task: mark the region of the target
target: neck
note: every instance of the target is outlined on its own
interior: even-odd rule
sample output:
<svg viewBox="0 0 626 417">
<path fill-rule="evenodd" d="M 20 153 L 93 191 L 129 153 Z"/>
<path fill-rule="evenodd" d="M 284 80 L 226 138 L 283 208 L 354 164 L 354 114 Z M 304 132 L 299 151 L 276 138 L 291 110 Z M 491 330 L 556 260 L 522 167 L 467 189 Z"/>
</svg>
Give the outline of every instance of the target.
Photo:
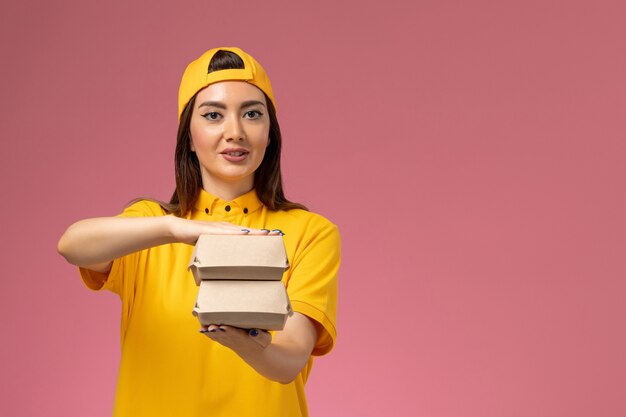
<svg viewBox="0 0 626 417">
<path fill-rule="evenodd" d="M 253 189 L 253 185 L 252 181 L 227 182 L 221 181 L 217 181 L 214 179 L 208 180 L 203 177 L 203 189 L 209 193 L 220 198 L 225 201 L 231 201 L 244 194 L 245 194 Z"/>
</svg>

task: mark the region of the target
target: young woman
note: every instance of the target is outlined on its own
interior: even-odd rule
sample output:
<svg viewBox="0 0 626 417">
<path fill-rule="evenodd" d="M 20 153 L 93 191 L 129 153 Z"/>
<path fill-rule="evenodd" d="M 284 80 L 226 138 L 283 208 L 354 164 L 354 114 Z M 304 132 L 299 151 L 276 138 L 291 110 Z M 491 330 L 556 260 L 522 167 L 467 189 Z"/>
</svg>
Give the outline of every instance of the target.
<svg viewBox="0 0 626 417">
<path fill-rule="evenodd" d="M 121 344 L 122 352 L 114 410 L 116 416 L 150 417 L 167 416 L 307 416 L 304 388 L 314 357 L 325 354 L 332 349 L 336 336 L 337 273 L 340 259 L 340 240 L 336 226 L 327 220 L 286 199 L 283 192 L 280 165 L 281 138 L 270 81 L 262 67 L 250 55 L 237 48 L 216 48 L 208 51 L 187 67 L 182 79 L 179 94 L 179 125 L 175 159 L 176 188 L 169 203 L 141 200 L 129 206 L 119 216 L 82 220 L 70 226 L 59 241 L 58 250 L 71 263 L 78 266 L 83 280 L 90 289 L 107 289 L 119 294 L 122 302 Z M 200 329 L 196 318 L 191 315 L 198 289 L 187 267 L 196 239 L 202 234 L 283 235 L 290 265 L 283 277 L 294 313 L 287 321 L 284 330 L 273 334 L 253 329 L 249 331 L 215 324 Z"/>
</svg>

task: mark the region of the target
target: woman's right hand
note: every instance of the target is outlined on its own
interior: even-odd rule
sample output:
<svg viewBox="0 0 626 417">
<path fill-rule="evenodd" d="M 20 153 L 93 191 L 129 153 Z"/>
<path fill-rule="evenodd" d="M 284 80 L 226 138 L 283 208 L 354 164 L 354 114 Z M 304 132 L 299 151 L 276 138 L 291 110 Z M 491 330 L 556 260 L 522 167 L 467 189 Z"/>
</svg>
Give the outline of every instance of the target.
<svg viewBox="0 0 626 417">
<path fill-rule="evenodd" d="M 280 231 L 272 231 L 265 229 L 256 229 L 233 224 L 226 222 L 213 222 L 197 220 L 191 220 L 168 215 L 170 224 L 170 232 L 174 242 L 180 242 L 190 244 L 195 244 L 199 236 L 203 234 L 232 235 L 279 235 Z"/>
<path fill-rule="evenodd" d="M 115 259 L 140 250 L 164 244 L 181 242 L 193 245 L 201 234 L 277 235 L 281 232 L 256 229 L 252 229 L 224 222 L 210 222 L 184 219 L 169 215 L 150 217 L 113 217 L 95 218 L 78 221 L 68 228 L 59 241 L 57 249 L 60 254 L 65 257 L 67 261 L 75 265 L 99 271 L 106 271 L 110 267 L 110 263 Z"/>
</svg>

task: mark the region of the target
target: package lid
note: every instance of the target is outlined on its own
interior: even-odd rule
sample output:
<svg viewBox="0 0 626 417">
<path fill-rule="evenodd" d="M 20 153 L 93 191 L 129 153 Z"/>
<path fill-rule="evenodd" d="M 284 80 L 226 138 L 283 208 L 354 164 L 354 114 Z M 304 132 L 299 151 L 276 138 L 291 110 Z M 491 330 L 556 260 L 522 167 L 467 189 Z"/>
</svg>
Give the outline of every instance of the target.
<svg viewBox="0 0 626 417">
<path fill-rule="evenodd" d="M 281 280 L 284 272 L 289 266 L 282 236 L 215 235 L 201 235 L 196 243 L 189 265 L 198 286 L 202 280 L 236 280 L 240 279 L 247 280 Z"/>
<path fill-rule="evenodd" d="M 221 325 L 228 325 L 247 329 L 254 328 L 268 330 L 282 330 L 288 316 L 293 314 L 284 284 L 280 281 L 247 281 L 207 280 L 201 282 L 193 314 L 198 317 L 202 325 L 216 324 Z"/>
</svg>

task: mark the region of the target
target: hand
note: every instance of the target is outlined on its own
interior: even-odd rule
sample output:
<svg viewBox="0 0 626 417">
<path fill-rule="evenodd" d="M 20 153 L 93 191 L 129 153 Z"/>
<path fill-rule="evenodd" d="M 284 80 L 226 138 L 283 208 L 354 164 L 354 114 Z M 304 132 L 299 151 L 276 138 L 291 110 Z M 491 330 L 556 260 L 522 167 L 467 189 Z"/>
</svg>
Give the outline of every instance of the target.
<svg viewBox="0 0 626 417">
<path fill-rule="evenodd" d="M 278 230 L 270 231 L 266 229 L 255 229 L 226 222 L 213 222 L 197 220 L 191 220 L 167 215 L 168 219 L 170 233 L 176 242 L 180 242 L 190 244 L 195 244 L 199 236 L 203 234 L 227 235 L 278 235 L 282 233 Z"/>
<path fill-rule="evenodd" d="M 214 341 L 231 349 L 260 374 L 274 381 L 282 383 L 290 383 L 296 378 L 308 361 L 312 351 L 319 336 L 316 323 L 306 316 L 298 312 L 294 312 L 292 316 L 288 317 L 283 330 L 272 334 L 257 329 L 245 330 L 229 326 L 212 324 L 202 328 L 201 332 Z"/>
<path fill-rule="evenodd" d="M 225 325 L 219 326 L 211 323 L 211 325 L 202 327 L 200 331 L 212 340 L 221 344 L 231 349 L 239 354 L 252 351 L 259 351 L 264 349 L 271 344 L 272 336 L 269 332 L 263 330 L 253 329 L 247 330 Z"/>
</svg>

